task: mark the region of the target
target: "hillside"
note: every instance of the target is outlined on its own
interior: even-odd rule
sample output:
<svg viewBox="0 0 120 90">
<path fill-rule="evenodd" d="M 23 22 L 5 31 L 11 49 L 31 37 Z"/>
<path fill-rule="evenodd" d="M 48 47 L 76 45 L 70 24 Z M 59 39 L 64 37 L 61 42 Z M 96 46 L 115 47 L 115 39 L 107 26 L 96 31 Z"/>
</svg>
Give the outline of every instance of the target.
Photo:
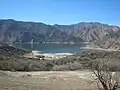
<svg viewBox="0 0 120 90">
<path fill-rule="evenodd" d="M 79 37 L 85 41 L 90 42 L 90 47 L 95 48 L 111 49 L 119 50 L 120 48 L 120 27 L 116 26 L 112 26 L 107 24 L 104 24 L 96 22 L 81 22 L 81 23 L 70 25 L 57 25 L 57 24 L 53 26 L 62 31 L 68 32 L 67 33 L 72 36 Z"/>
<path fill-rule="evenodd" d="M 40 43 L 45 42 L 73 42 L 71 41 L 75 42 L 79 42 L 84 41 L 80 38 L 78 38 L 71 36 L 64 32 L 59 30 L 52 26 L 41 23 L 31 22 L 16 21 L 11 19 L 7 19 L 9 20 L 0 20 L 0 40 L 1 42 L 10 43 L 23 43 L 30 42 L 28 43 L 36 42 Z"/>
<path fill-rule="evenodd" d="M 7 20 L 1 19 L 0 22 L 0 42 L 3 42 L 9 44 L 14 44 L 19 43 L 17 44 L 24 43 L 36 43 L 53 42 L 89 42 L 92 44 L 89 46 L 94 47 L 107 48 L 118 49 L 120 48 L 119 45 L 120 45 L 119 41 L 120 37 L 119 35 L 120 31 L 120 27 L 116 26 L 108 25 L 109 24 L 104 24 L 96 22 L 81 22 L 76 24 L 68 25 L 56 25 L 58 24 L 52 25 L 48 25 L 43 23 L 29 22 L 20 21 L 16 21 L 12 19 L 5 19 Z"/>
<path fill-rule="evenodd" d="M 26 53 L 30 53 L 31 51 L 24 50 L 22 49 L 16 48 L 12 46 L 10 46 L 6 44 L 0 43 L 0 56 L 7 56 L 5 57 L 12 56 L 22 56 Z"/>
<path fill-rule="evenodd" d="M 114 34 L 108 34 L 106 35 L 101 39 L 96 40 L 90 44 L 90 47 L 98 48 L 109 49 L 120 50 L 120 33 L 116 33 Z"/>
<path fill-rule="evenodd" d="M 91 42 L 95 40 L 102 39 L 103 39 L 104 35 L 109 34 L 107 33 L 112 33 L 110 34 L 120 32 L 120 28 L 117 26 L 113 26 L 106 24 L 99 23 L 97 22 L 81 22 L 81 23 L 69 25 L 57 25 L 57 24 L 53 26 L 62 31 L 64 31 L 68 33 L 68 34 L 75 37 L 79 37 L 85 41 L 87 42 Z"/>
<path fill-rule="evenodd" d="M 102 39 L 104 35 L 106 35 L 108 33 L 115 33 L 120 31 L 120 28 L 117 26 L 111 26 L 106 24 L 102 24 L 97 22 L 82 22 L 77 24 L 67 25 L 56 25 L 58 24 L 51 26 L 52 25 L 47 25 L 43 23 L 30 22 L 16 21 L 12 19 L 7 19 L 9 20 L 0 20 L 0 41 L 5 42 L 18 42 L 16 43 L 23 42 L 47 42 L 61 42 L 70 41 L 77 42 L 84 41 L 88 41 L 90 42 L 98 39 Z"/>
</svg>

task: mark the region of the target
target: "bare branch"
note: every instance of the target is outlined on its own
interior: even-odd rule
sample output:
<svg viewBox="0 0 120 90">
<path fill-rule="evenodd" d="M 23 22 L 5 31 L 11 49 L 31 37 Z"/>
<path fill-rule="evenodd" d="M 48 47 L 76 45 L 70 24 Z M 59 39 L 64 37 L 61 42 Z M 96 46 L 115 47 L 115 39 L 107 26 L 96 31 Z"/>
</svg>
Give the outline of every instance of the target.
<svg viewBox="0 0 120 90">
<path fill-rule="evenodd" d="M 101 60 L 99 61 L 98 61 L 93 64 L 95 66 L 92 66 L 93 72 L 93 73 L 96 77 L 95 81 L 96 79 L 100 82 L 97 82 L 97 86 L 99 90 L 100 90 L 100 84 L 101 84 L 104 90 L 115 90 L 119 88 L 120 88 L 120 80 L 117 73 L 117 68 L 115 72 L 110 71 L 110 68 L 108 66 L 108 60 L 104 61 L 106 60 Z"/>
</svg>

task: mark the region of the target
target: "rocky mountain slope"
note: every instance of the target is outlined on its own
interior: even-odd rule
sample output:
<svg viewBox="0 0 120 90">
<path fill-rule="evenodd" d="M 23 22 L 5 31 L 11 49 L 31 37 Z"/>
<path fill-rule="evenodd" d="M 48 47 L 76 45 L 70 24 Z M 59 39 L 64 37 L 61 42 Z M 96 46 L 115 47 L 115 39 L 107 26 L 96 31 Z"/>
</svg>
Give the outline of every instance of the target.
<svg viewBox="0 0 120 90">
<path fill-rule="evenodd" d="M 120 31 L 120 27 L 116 26 L 112 26 L 107 24 L 104 24 L 96 22 L 82 22 L 77 24 L 67 25 L 56 25 L 58 24 L 52 25 L 47 25 L 43 23 L 30 22 L 16 21 L 12 19 L 7 19 L 9 20 L 0 20 L 0 42 L 4 42 L 9 44 L 10 43 L 24 43 L 28 42 L 31 43 L 35 42 L 39 43 L 48 42 L 91 42 L 91 46 L 96 47 L 107 48 L 111 48 L 115 49 L 120 48 L 119 45 L 119 41 L 120 37 L 119 35 Z"/>
<path fill-rule="evenodd" d="M 20 43 L 29 42 L 68 42 L 72 41 L 79 42 L 84 41 L 80 38 L 77 38 L 69 35 L 64 32 L 57 29 L 56 28 L 49 25 L 44 24 L 42 23 L 26 22 L 11 20 L 13 19 L 9 19 L 7 20 L 0 20 L 0 40 L 1 42 L 14 43 L 18 43 L 22 42 Z"/>
<path fill-rule="evenodd" d="M 104 39 L 100 39 L 96 40 L 90 44 L 90 47 L 98 48 L 109 49 L 120 50 L 120 33 L 116 33 L 114 34 L 107 34 L 107 35 L 102 38 Z"/>
<path fill-rule="evenodd" d="M 97 48 L 112 49 L 119 50 L 120 48 L 120 27 L 116 26 L 110 26 L 110 25 L 92 22 L 90 23 L 91 22 L 86 23 L 82 22 L 81 23 L 70 25 L 55 25 L 53 26 L 62 31 L 68 32 L 67 33 L 70 35 L 75 37 L 79 37 L 85 41 L 90 42 L 90 47 Z"/>
<path fill-rule="evenodd" d="M 57 25 L 57 24 L 53 26 L 62 31 L 64 31 L 68 33 L 68 34 L 74 36 L 75 37 L 79 37 L 83 39 L 85 41 L 91 42 L 95 40 L 102 39 L 103 39 L 104 35 L 108 34 L 109 33 L 113 34 L 112 33 L 120 32 L 120 28 L 117 26 L 111 26 L 106 24 L 102 24 L 97 22 L 88 22 L 84 23 L 86 22 L 81 22 L 81 23 L 70 25 Z"/>
</svg>

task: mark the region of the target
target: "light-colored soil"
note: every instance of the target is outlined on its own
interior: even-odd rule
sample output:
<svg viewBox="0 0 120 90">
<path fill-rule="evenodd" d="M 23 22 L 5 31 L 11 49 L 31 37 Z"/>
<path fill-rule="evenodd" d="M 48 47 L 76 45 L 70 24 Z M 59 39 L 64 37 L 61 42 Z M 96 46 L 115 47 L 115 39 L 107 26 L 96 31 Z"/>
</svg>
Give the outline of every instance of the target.
<svg viewBox="0 0 120 90">
<path fill-rule="evenodd" d="M 24 57 L 31 58 L 39 58 L 36 56 L 44 56 L 44 59 L 51 60 L 55 59 L 59 59 L 70 55 L 74 55 L 71 53 L 42 53 L 39 51 L 33 51 L 30 53 L 28 53 L 24 55 Z"/>
<path fill-rule="evenodd" d="M 85 49 L 92 50 L 96 50 L 109 51 L 120 51 L 120 50 L 116 49 L 109 49 L 99 48 L 87 46 L 85 47 L 80 47 L 80 49 Z"/>
<path fill-rule="evenodd" d="M 92 78 L 92 73 L 88 71 L 48 71 L 42 72 L 44 71 L 40 72 L 12 72 L 4 71 L 0 71 L 0 90 L 97 90 L 96 86 L 95 88 L 95 83 L 92 83 L 93 79 Z"/>
</svg>

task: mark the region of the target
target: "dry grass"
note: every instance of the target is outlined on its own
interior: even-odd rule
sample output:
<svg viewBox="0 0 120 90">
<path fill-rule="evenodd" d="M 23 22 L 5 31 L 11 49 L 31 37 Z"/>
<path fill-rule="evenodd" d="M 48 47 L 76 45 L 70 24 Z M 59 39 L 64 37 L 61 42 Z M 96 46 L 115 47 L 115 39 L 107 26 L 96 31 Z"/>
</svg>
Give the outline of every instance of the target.
<svg viewBox="0 0 120 90">
<path fill-rule="evenodd" d="M 57 71 L 39 72 L 7 72 L 7 71 L 5 72 L 1 71 L 0 73 L 3 73 L 1 74 L 0 75 L 0 90 L 96 90 L 95 84 L 91 84 L 92 79 L 91 76 L 91 72 L 85 71 L 61 71 L 57 72 Z"/>
</svg>

